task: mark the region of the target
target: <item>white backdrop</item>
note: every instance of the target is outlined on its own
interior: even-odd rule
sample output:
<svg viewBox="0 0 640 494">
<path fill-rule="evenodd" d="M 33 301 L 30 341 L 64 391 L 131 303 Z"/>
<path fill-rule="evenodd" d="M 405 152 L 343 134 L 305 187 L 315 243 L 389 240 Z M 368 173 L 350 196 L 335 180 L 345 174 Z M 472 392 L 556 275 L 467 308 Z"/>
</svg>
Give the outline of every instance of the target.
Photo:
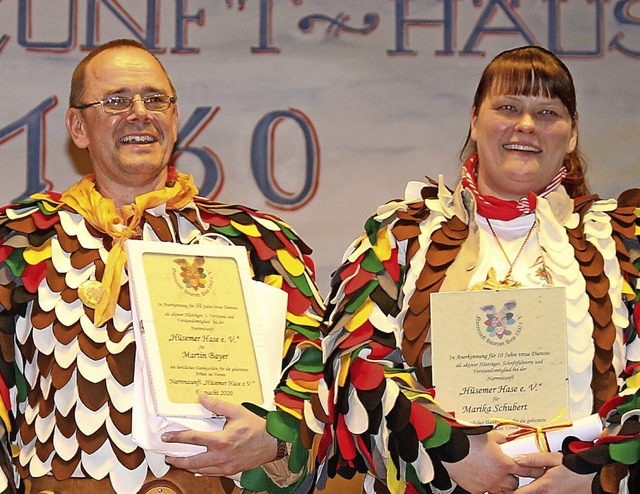
<svg viewBox="0 0 640 494">
<path fill-rule="evenodd" d="M 482 69 L 498 51 L 525 44 L 539 44 L 557 53 L 572 70 L 578 91 L 581 146 L 589 161 L 591 189 L 604 196 L 616 195 L 625 188 L 639 186 L 640 126 L 640 2 L 602 0 L 192 0 L 12 0 L 0 2 L 0 198 L 3 204 L 44 187 L 62 191 L 89 170 L 84 156 L 73 149 L 63 124 L 71 72 L 90 47 L 118 37 L 137 38 L 155 51 L 168 70 L 179 93 L 184 152 L 176 159 L 179 169 L 193 173 L 203 192 L 221 201 L 238 202 L 281 215 L 313 246 L 320 287 L 326 292 L 330 273 L 338 264 L 344 248 L 361 232 L 364 219 L 384 200 L 402 196 L 406 181 L 443 174 L 451 187 L 455 184 L 459 166 L 457 154 L 467 132 L 471 100 Z"/>
</svg>

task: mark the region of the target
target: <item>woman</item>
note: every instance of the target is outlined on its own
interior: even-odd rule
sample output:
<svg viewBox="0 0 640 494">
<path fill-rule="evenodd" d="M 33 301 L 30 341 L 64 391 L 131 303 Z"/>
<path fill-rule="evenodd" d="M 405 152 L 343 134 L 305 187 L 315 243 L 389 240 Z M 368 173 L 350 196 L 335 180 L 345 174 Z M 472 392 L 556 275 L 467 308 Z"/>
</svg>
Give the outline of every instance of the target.
<svg viewBox="0 0 640 494">
<path fill-rule="evenodd" d="M 496 452 L 495 438 L 482 429 L 465 426 L 446 414 L 431 400 L 430 295 L 436 292 L 528 287 L 566 287 L 569 344 L 570 410 L 572 419 L 587 416 L 617 395 L 626 361 L 640 359 L 629 315 L 634 308 L 634 295 L 629 289 L 639 277 L 624 241 L 637 241 L 634 225 L 640 193 L 624 194 L 625 205 L 588 195 L 584 167 L 578 147 L 578 121 L 572 76 L 556 56 L 540 47 L 522 47 L 500 53 L 484 71 L 474 99 L 460 182 L 452 193 L 441 184 L 408 184 L 405 199 L 384 204 L 365 224 L 366 232 L 345 253 L 343 265 L 334 273 L 326 318 L 331 332 L 324 342 L 326 382 L 320 394 L 327 398 L 325 421 L 331 422 L 320 449 L 320 458 L 327 457 L 326 474 L 368 472 L 364 487 L 371 492 L 459 492 L 460 488 L 473 492 L 511 492 L 517 485 L 516 475 L 539 477 L 521 492 L 549 492 L 579 492 L 601 492 L 628 475 L 629 469 L 610 456 L 599 464 L 586 453 L 579 458 L 567 450 L 566 464 L 578 474 L 561 465 L 559 454 L 549 453 L 511 460 Z M 636 417 L 630 416 L 626 440 L 639 442 Z M 584 366 L 585 354 L 594 364 Z"/>
</svg>

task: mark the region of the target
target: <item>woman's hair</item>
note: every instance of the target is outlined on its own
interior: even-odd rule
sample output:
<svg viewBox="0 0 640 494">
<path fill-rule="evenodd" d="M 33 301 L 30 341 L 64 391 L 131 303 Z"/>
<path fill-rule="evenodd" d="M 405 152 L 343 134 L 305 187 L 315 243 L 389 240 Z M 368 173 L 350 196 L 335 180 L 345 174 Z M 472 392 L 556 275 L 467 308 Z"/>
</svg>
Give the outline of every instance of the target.
<svg viewBox="0 0 640 494">
<path fill-rule="evenodd" d="M 477 112 L 485 98 L 490 94 L 499 94 L 533 96 L 540 96 L 560 99 L 569 112 L 573 127 L 577 126 L 578 119 L 575 89 L 572 76 L 563 62 L 551 52 L 538 46 L 525 46 L 501 52 L 495 57 L 484 70 L 477 88 L 473 103 L 473 106 Z M 577 197 L 589 193 L 585 178 L 586 164 L 577 144 L 575 149 L 565 157 L 563 164 L 568 172 L 562 183 L 571 197 Z M 464 161 L 478 150 L 476 144 L 471 138 L 470 128 L 459 157 Z"/>
</svg>

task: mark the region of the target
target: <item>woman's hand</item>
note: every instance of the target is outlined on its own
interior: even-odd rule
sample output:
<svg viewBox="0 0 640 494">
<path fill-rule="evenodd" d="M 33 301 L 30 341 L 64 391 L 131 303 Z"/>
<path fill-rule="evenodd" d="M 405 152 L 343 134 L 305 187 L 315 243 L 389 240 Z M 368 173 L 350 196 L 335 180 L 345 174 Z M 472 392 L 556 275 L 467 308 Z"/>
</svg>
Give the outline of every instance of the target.
<svg viewBox="0 0 640 494">
<path fill-rule="evenodd" d="M 519 467 L 513 460 L 502 452 L 499 445 L 503 441 L 503 437 L 499 432 L 493 431 L 486 434 L 469 436 L 470 447 L 469 454 L 463 459 L 455 463 L 443 463 L 452 479 L 461 487 L 472 494 L 480 494 L 488 492 L 495 494 L 502 493 L 506 494 L 514 492 L 520 482 L 515 475 L 520 475 L 528 470 L 523 467 Z"/>
<path fill-rule="evenodd" d="M 536 478 L 535 480 L 517 490 L 517 494 L 544 494 L 548 493 L 559 494 L 590 494 L 592 481 L 595 474 L 585 475 L 575 473 L 562 465 L 562 453 L 533 453 L 525 455 L 515 455 L 514 460 L 520 467 L 528 469 L 523 476 Z"/>
</svg>

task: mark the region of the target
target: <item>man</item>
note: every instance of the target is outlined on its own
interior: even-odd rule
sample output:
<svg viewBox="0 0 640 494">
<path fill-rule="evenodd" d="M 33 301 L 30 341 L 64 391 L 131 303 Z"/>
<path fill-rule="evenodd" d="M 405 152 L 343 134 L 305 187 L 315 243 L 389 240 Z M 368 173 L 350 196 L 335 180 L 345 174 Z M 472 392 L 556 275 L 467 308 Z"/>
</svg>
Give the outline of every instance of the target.
<svg viewBox="0 0 640 494">
<path fill-rule="evenodd" d="M 275 401 L 281 412 L 270 412 L 266 421 L 243 407 L 205 397 L 201 401 L 211 411 L 228 417 L 224 430 L 213 433 L 188 432 L 166 437 L 167 441 L 198 442 L 210 448 L 184 465 L 207 475 L 229 475 L 263 466 L 244 475 L 249 490 L 271 490 L 275 484 L 292 490 L 305 478 L 308 450 L 300 441 L 299 421 L 305 400 L 312 391 L 318 356 L 322 302 L 313 284 L 308 248 L 287 225 L 275 217 L 240 206 L 216 204 L 199 198 L 191 177 L 168 165 L 178 134 L 177 94 L 163 66 L 143 45 L 131 40 L 113 40 L 90 53 L 74 70 L 66 126 L 75 145 L 87 151 L 95 171 L 61 194 L 50 192 L 34 195 L 30 202 L 0 209 L 0 347 L 2 358 L 0 392 L 5 409 L 0 412 L 12 443 L 20 448 L 13 464 L 32 492 L 114 492 L 121 494 L 152 492 L 230 492 L 236 488 L 231 480 L 195 474 L 149 460 L 152 455 L 135 444 L 131 436 L 135 352 L 124 245 L 128 238 L 186 243 L 205 233 L 215 233 L 247 249 L 255 280 L 283 289 L 288 295 L 285 360 L 282 364 L 293 371 L 276 391 Z M 15 482 L 7 461 L 3 467 L 11 488 Z M 167 460 L 180 466 L 181 458 Z"/>
</svg>

